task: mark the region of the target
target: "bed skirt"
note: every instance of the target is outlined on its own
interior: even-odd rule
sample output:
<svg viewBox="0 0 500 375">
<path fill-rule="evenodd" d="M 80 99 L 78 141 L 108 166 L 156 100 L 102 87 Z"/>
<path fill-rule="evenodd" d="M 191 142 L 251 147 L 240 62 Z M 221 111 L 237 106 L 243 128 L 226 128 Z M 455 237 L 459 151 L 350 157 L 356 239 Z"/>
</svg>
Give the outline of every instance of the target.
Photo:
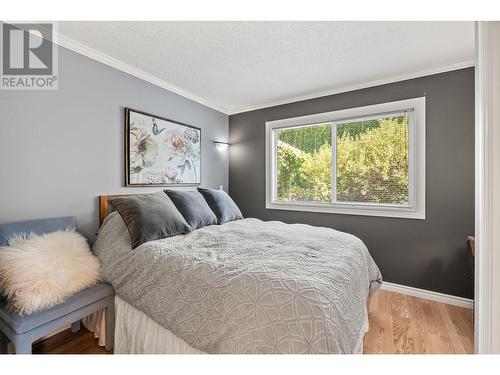
<svg viewBox="0 0 500 375">
<path fill-rule="evenodd" d="M 114 354 L 205 354 L 201 351 L 193 348 L 182 339 L 176 336 L 167 329 L 158 324 L 141 311 L 135 308 L 115 295 L 115 325 Z M 94 333 L 95 336 L 99 338 L 99 345 L 104 346 L 104 310 L 91 315 L 83 320 L 85 327 Z"/>
</svg>

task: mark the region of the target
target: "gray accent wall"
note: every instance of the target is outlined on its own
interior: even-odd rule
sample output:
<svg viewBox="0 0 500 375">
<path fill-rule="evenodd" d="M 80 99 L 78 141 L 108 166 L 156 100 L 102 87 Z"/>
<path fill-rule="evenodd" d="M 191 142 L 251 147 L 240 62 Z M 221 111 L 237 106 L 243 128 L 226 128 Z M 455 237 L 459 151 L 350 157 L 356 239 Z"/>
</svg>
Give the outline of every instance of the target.
<svg viewBox="0 0 500 375">
<path fill-rule="evenodd" d="M 130 107 L 202 128 L 201 186 L 217 188 L 228 183 L 228 154 L 214 148 L 213 140 L 228 140 L 228 116 L 224 114 L 64 48 L 59 47 L 59 89 L 52 91 L 0 91 L 0 223 L 58 216 L 76 216 L 78 226 L 92 241 L 98 228 L 98 195 L 157 191 L 162 188 L 124 188 L 124 107 Z"/>
<path fill-rule="evenodd" d="M 354 234 L 364 241 L 381 270 L 385 281 L 468 298 L 472 298 L 471 268 L 470 259 L 466 254 L 465 241 L 466 236 L 474 233 L 474 68 L 468 68 L 420 78 L 324 97 L 233 115 L 229 119 L 230 150 L 229 161 L 229 192 L 245 216 L 259 218 L 263 220 L 279 220 L 289 223 L 302 223 L 333 228 Z M 411 98 L 426 96 L 426 220 L 421 220 L 275 210 L 265 209 L 265 122 L 275 120 Z"/>
</svg>

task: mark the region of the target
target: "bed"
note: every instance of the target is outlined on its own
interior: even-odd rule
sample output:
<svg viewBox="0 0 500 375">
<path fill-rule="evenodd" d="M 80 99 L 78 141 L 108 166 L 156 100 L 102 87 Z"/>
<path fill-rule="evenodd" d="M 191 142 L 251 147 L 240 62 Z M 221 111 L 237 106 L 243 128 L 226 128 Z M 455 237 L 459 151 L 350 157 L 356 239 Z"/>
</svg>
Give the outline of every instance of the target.
<svg viewBox="0 0 500 375">
<path fill-rule="evenodd" d="M 382 284 L 381 274 L 362 241 L 355 236 L 331 229 L 298 224 L 287 224 L 277 221 L 267 222 L 250 218 L 204 227 L 187 234 L 148 242 L 133 250 L 125 222 L 117 212 L 111 212 L 108 201 L 117 196 L 100 196 L 100 217 L 102 225 L 93 249 L 101 261 L 105 280 L 113 285 L 116 295 L 115 353 L 289 353 L 361 353 L 364 335 L 368 329 L 367 297 Z"/>
</svg>

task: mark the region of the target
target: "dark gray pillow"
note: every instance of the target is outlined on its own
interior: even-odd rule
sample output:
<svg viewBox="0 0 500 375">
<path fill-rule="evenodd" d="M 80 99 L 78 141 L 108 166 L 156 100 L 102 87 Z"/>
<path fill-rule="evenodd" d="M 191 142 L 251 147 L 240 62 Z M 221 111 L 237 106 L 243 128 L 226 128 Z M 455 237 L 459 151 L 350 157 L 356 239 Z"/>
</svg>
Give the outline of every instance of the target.
<svg viewBox="0 0 500 375">
<path fill-rule="evenodd" d="M 175 191 L 166 189 L 165 192 L 175 205 L 186 221 L 190 226 L 192 230 L 207 226 L 219 223 L 214 213 L 210 208 L 203 196 L 199 192 L 194 190 L 190 191 Z"/>
<path fill-rule="evenodd" d="M 212 210 L 215 214 L 217 218 L 219 224 L 235 220 L 242 219 L 243 217 L 239 208 L 225 191 L 221 190 L 198 188 L 198 191 L 202 194 Z"/>
<path fill-rule="evenodd" d="M 171 200 L 163 191 L 154 194 L 133 196 L 113 199 L 109 202 L 119 213 L 125 222 L 132 240 L 132 249 L 146 242 L 189 232 L 191 228 Z"/>
</svg>

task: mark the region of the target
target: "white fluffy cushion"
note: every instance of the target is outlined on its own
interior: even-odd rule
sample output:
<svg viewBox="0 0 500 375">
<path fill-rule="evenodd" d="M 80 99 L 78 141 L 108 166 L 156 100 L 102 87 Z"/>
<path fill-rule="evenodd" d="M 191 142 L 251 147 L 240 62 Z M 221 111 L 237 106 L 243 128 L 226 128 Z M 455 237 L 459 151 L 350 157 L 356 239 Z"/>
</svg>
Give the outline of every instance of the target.
<svg viewBox="0 0 500 375">
<path fill-rule="evenodd" d="M 87 242 L 83 236 L 73 231 L 62 230 L 42 235 L 17 236 L 9 239 L 9 246 L 0 247 L 0 290 L 6 295 L 10 305 L 19 313 L 30 313 L 48 308 L 60 303 L 77 292 L 91 286 L 100 280 L 100 264 L 98 260 L 91 252 Z"/>
</svg>

